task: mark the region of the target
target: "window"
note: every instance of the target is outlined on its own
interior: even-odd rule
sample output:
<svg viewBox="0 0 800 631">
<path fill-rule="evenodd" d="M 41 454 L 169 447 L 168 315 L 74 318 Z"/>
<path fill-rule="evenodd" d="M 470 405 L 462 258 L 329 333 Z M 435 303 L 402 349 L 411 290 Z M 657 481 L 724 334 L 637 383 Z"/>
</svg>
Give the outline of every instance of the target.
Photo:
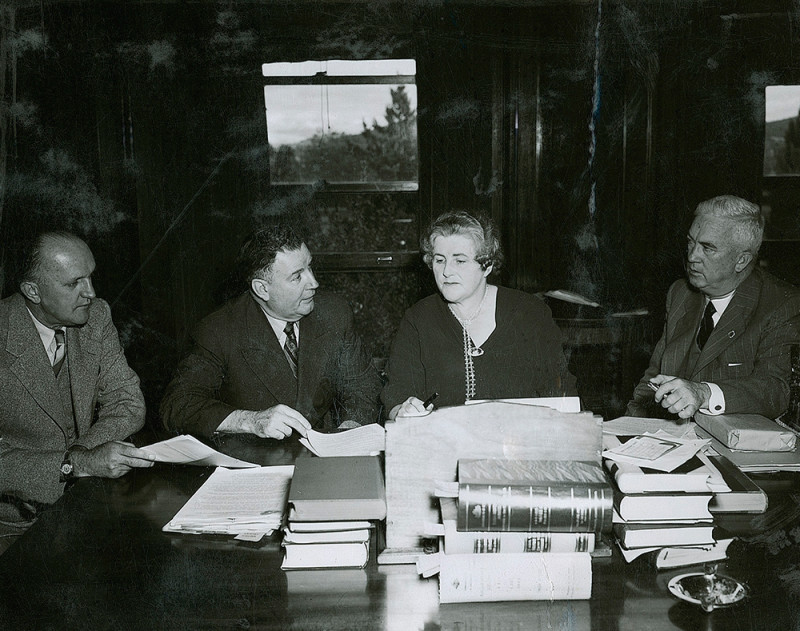
<svg viewBox="0 0 800 631">
<path fill-rule="evenodd" d="M 415 81 L 416 64 L 413 59 L 354 61 L 337 60 L 263 64 L 265 110 L 270 153 L 270 183 L 275 184 L 310 184 L 323 182 L 329 190 L 417 191 L 418 187 L 417 96 Z"/>
<path fill-rule="evenodd" d="M 775 85 L 765 87 L 765 144 L 763 176 L 800 176 L 800 86 L 792 85 Z"/>
</svg>

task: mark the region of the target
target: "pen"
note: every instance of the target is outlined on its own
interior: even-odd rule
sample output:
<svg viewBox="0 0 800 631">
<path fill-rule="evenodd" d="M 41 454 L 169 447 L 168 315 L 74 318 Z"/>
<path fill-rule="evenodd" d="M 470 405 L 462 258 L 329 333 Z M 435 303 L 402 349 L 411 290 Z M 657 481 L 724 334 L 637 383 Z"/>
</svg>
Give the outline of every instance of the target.
<svg viewBox="0 0 800 631">
<path fill-rule="evenodd" d="M 650 389 L 654 391 L 657 391 L 659 386 L 651 381 L 648 381 L 647 384 Z"/>
<path fill-rule="evenodd" d="M 427 407 L 433 403 L 438 396 L 438 392 L 434 392 L 423 402 L 423 406 L 426 410 L 428 408 Z"/>
</svg>

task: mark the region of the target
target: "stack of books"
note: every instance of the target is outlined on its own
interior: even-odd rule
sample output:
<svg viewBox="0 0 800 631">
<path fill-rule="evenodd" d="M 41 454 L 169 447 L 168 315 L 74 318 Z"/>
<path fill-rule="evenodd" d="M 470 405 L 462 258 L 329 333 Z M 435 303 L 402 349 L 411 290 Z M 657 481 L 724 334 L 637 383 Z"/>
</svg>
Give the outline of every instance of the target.
<svg viewBox="0 0 800 631">
<path fill-rule="evenodd" d="M 606 460 L 605 464 L 614 485 L 614 520 L 613 531 L 624 557 L 629 561 L 646 552 L 678 547 L 694 547 L 697 551 L 696 559 L 711 560 L 724 558 L 730 539 L 717 537 L 712 517 L 719 513 L 744 512 L 758 513 L 766 510 L 767 500 L 765 493 L 724 456 L 700 456 L 692 458 L 672 472 L 662 472 L 630 464 Z M 668 556 L 680 556 L 690 564 L 694 554 L 679 555 L 674 552 Z"/>
<path fill-rule="evenodd" d="M 348 457 L 310 457 L 297 460 L 288 495 L 289 510 L 287 522 L 283 529 L 284 559 L 282 569 L 332 568 L 364 567 L 369 559 L 371 533 L 375 521 L 385 519 L 386 511 L 384 479 L 379 458 L 375 456 L 352 456 Z"/>
<path fill-rule="evenodd" d="M 440 602 L 459 602 L 521 600 L 572 600 L 590 598 L 592 583 L 591 556 L 601 532 L 610 531 L 612 518 L 612 489 L 600 463 L 571 461 L 542 461 L 507 459 L 463 459 L 458 462 L 458 498 L 441 498 L 443 551 L 439 560 Z"/>
</svg>

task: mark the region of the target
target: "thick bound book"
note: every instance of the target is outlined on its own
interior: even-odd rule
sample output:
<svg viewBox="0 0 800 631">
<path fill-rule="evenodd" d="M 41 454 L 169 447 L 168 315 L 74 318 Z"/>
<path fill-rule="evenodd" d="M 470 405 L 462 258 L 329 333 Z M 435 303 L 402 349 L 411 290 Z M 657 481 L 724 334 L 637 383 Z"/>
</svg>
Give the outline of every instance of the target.
<svg viewBox="0 0 800 631">
<path fill-rule="evenodd" d="M 485 459 L 459 461 L 458 469 L 459 487 L 457 529 L 463 531 L 506 532 L 601 532 L 610 530 L 612 518 L 612 489 L 600 464 L 592 462 Z"/>
<path fill-rule="evenodd" d="M 591 556 L 587 553 L 557 554 L 537 554 L 513 553 L 509 554 L 442 554 L 439 573 L 441 603 L 507 601 L 522 600 L 575 600 L 591 598 L 592 578 Z"/>
<path fill-rule="evenodd" d="M 622 493 L 631 494 L 657 492 L 677 492 L 700 493 L 709 492 L 707 481 L 712 473 L 702 461 L 695 456 L 671 472 L 664 472 L 627 463 L 620 463 L 609 460 L 604 460 L 604 465 L 612 476 L 616 485 Z"/>
<path fill-rule="evenodd" d="M 700 520 L 711 520 L 712 516 L 708 508 L 713 495 L 709 492 L 704 494 L 674 493 L 656 493 L 632 495 L 627 495 L 615 490 L 614 497 L 614 505 L 620 517 L 626 521 L 637 521 L 666 522 Z"/>
<path fill-rule="evenodd" d="M 713 513 L 734 512 L 761 513 L 766 511 L 768 503 L 768 497 L 764 491 L 725 456 L 719 455 L 708 457 L 712 463 L 722 476 L 726 484 L 731 490 L 727 492 L 715 492 L 708 509 Z"/>
<path fill-rule="evenodd" d="M 285 569 L 348 567 L 363 568 L 367 563 L 369 556 L 369 540 L 362 542 L 332 543 L 314 543 L 300 544 L 284 543 L 285 556 L 281 568 Z"/>
<path fill-rule="evenodd" d="M 386 506 L 384 481 L 379 458 L 375 456 L 353 456 L 349 457 L 311 457 L 298 459 L 295 464 L 295 470 L 289 490 L 290 519 L 300 521 L 371 520 L 383 520 L 386 515 Z"/>
<path fill-rule="evenodd" d="M 444 550 L 446 554 L 491 553 L 548 553 L 593 552 L 595 548 L 595 534 L 590 532 L 499 532 L 457 531 L 458 508 L 454 498 L 440 498 L 440 502 L 444 532 Z"/>
<path fill-rule="evenodd" d="M 613 532 L 620 544 L 626 548 L 661 547 L 672 546 L 714 544 L 713 531 L 713 523 L 704 524 L 644 523 L 614 523 Z"/>
</svg>

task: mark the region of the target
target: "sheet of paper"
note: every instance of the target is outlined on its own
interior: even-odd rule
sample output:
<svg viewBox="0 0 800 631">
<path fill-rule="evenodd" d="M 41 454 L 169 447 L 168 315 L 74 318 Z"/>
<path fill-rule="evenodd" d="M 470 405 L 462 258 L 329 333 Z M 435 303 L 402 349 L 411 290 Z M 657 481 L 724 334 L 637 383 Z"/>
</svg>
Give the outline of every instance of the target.
<svg viewBox="0 0 800 631">
<path fill-rule="evenodd" d="M 164 527 L 163 531 L 176 532 L 230 534 L 268 532 L 279 527 L 286 509 L 289 484 L 294 470 L 292 465 L 233 470 L 219 467 Z"/>
<path fill-rule="evenodd" d="M 708 444 L 710 440 L 700 439 L 694 440 L 674 437 L 664 431 L 658 431 L 654 433 L 647 433 L 603 452 L 603 457 L 616 462 L 626 463 L 666 472 L 672 471 L 690 459 Z M 630 442 L 634 443 L 632 447 L 628 447 Z"/>
<path fill-rule="evenodd" d="M 192 436 L 188 435 L 182 435 L 140 448 L 154 456 L 157 462 L 206 466 L 219 466 L 233 468 L 259 467 L 259 465 L 240 460 L 221 453 L 206 445 Z"/>
<path fill-rule="evenodd" d="M 670 420 L 654 418 L 624 416 L 603 423 L 603 433 L 621 436 L 641 435 L 647 433 L 655 433 L 660 430 L 672 436 L 680 438 L 696 438 L 694 431 L 696 424 L 692 422 L 685 422 L 680 424 Z"/>
<path fill-rule="evenodd" d="M 385 429 L 380 425 L 373 423 L 341 432 L 328 434 L 310 430 L 306 438 L 301 438 L 300 442 L 314 454 L 322 457 L 376 455 L 385 450 Z"/>
<path fill-rule="evenodd" d="M 581 405 L 580 398 L 576 396 L 565 396 L 563 397 L 547 397 L 525 398 L 501 399 L 494 400 L 508 403 L 547 407 L 565 413 L 577 413 L 581 411 Z M 491 400 L 481 400 L 476 399 L 465 402 L 465 405 L 472 405 L 489 402 Z"/>
</svg>

